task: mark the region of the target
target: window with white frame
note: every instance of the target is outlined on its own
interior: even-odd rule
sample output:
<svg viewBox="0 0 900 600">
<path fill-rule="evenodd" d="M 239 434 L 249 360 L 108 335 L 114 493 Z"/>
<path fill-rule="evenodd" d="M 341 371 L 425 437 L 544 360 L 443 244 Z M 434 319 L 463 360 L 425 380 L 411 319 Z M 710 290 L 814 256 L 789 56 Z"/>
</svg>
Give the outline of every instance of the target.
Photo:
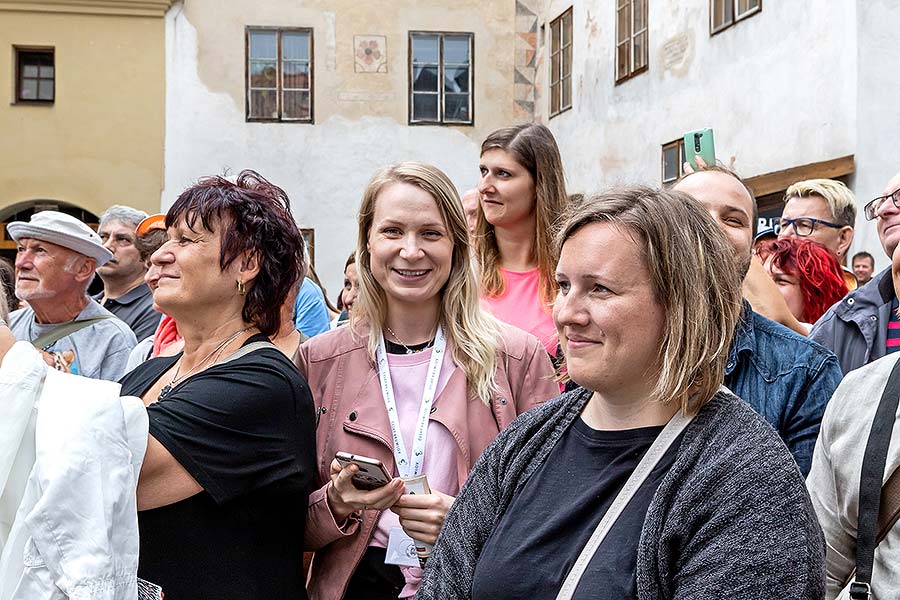
<svg viewBox="0 0 900 600">
<path fill-rule="evenodd" d="M 248 121 L 289 121 L 309 123 L 313 121 L 313 31 L 308 28 L 247 28 L 246 35 L 247 79 L 246 116 Z"/>
<path fill-rule="evenodd" d="M 457 124 L 473 124 L 472 63 L 474 35 L 469 33 L 409 32 L 409 123 L 414 124 Z"/>
</svg>

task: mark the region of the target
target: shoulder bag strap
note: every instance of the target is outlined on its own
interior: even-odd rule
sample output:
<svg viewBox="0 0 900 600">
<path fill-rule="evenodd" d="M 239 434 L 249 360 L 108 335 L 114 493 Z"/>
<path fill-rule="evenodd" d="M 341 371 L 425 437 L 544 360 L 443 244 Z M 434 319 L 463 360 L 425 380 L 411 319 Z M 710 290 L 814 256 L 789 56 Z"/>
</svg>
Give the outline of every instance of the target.
<svg viewBox="0 0 900 600">
<path fill-rule="evenodd" d="M 215 363 L 218 365 L 224 364 L 240 358 L 257 350 L 264 348 L 278 348 L 274 344 L 269 341 L 257 341 L 243 346 L 225 358 Z"/>
<path fill-rule="evenodd" d="M 679 412 L 668 423 L 645 454 L 599 523 L 568 574 L 557 596 L 557 600 L 571 600 L 579 582 L 592 558 L 625 507 L 673 443 L 689 424 L 693 420 L 693 416 L 687 416 Z"/>
<path fill-rule="evenodd" d="M 854 600 L 869 600 L 871 593 L 870 589 L 875 549 L 877 545 L 877 529 L 886 461 L 889 445 L 900 399 L 900 359 L 892 369 L 875 414 L 865 450 L 862 464 L 860 482 L 857 536 L 856 573 L 849 591 L 850 598 Z"/>
<path fill-rule="evenodd" d="M 60 325 L 52 330 L 45 333 L 32 341 L 33 346 L 38 349 L 44 349 L 54 344 L 59 340 L 80 330 L 98 322 L 112 318 L 109 316 L 100 316 L 77 321 L 73 321 Z"/>
<path fill-rule="evenodd" d="M 884 485 L 881 494 L 881 504 L 878 522 L 878 534 L 876 542 L 876 546 L 881 543 L 889 532 L 900 518 L 900 467 L 897 467 Z"/>
</svg>

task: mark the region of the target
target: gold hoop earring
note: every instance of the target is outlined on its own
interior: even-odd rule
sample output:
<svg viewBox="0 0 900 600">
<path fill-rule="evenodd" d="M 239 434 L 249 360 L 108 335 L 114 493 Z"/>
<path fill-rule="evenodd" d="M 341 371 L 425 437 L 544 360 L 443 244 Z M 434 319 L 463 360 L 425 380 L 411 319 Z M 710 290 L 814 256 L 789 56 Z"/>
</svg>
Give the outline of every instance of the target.
<svg viewBox="0 0 900 600">
<path fill-rule="evenodd" d="M 237 290 L 240 296 L 244 296 L 246 293 L 246 288 L 244 283 L 240 280 L 238 280 L 237 283 Z"/>
</svg>

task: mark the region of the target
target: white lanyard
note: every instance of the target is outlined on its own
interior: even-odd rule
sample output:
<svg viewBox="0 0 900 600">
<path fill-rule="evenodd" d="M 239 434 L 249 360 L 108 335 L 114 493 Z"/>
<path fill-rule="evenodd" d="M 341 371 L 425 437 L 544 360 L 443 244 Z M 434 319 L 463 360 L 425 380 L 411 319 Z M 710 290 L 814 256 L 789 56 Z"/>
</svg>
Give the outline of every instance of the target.
<svg viewBox="0 0 900 600">
<path fill-rule="evenodd" d="M 415 432 L 412 458 L 407 454 L 401 431 L 384 341 L 383 334 L 379 336 L 376 358 L 377 366 L 383 397 L 387 411 L 391 429 L 395 461 L 399 475 L 405 478 L 421 475 L 424 461 L 425 445 L 428 423 L 440 373 L 446 345 L 446 341 L 440 324 L 437 329 L 431 357 L 426 377 L 417 426 Z"/>
</svg>

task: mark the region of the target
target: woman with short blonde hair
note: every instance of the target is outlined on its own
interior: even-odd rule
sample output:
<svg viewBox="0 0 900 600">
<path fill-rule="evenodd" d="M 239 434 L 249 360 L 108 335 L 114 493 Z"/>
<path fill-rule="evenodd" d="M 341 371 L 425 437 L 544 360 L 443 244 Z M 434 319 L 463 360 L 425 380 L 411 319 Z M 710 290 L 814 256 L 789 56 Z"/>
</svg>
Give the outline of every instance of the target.
<svg viewBox="0 0 900 600">
<path fill-rule="evenodd" d="M 824 543 L 801 474 L 777 434 L 748 405 L 720 386 L 732 335 L 741 311 L 740 278 L 727 241 L 706 210 L 684 193 L 630 188 L 587 197 L 565 217 L 559 236 L 554 317 L 570 378 L 582 386 L 516 419 L 485 451 L 446 519 L 417 596 L 424 599 L 603 598 L 822 598 Z"/>
<path fill-rule="evenodd" d="M 351 324 L 316 337 L 302 345 L 298 366 L 306 376 L 318 406 L 317 450 L 319 458 L 318 489 L 310 498 L 307 543 L 315 551 L 309 585 L 310 597 L 378 600 L 412 596 L 422 572 L 416 565 L 402 564 L 387 549 L 409 538 L 433 544 L 447 513 L 476 459 L 502 428 L 522 412 L 556 395 L 549 358 L 537 338 L 501 323 L 482 311 L 463 207 L 454 187 L 446 175 L 433 166 L 409 162 L 388 167 L 375 175 L 365 191 L 358 217 L 357 271 L 360 293 L 352 309 Z M 367 491 L 353 485 L 354 465 L 343 468 L 333 459 L 338 451 L 379 460 L 394 478 L 383 487 Z M 427 476 L 431 494 L 404 495 L 401 477 Z"/>
</svg>

